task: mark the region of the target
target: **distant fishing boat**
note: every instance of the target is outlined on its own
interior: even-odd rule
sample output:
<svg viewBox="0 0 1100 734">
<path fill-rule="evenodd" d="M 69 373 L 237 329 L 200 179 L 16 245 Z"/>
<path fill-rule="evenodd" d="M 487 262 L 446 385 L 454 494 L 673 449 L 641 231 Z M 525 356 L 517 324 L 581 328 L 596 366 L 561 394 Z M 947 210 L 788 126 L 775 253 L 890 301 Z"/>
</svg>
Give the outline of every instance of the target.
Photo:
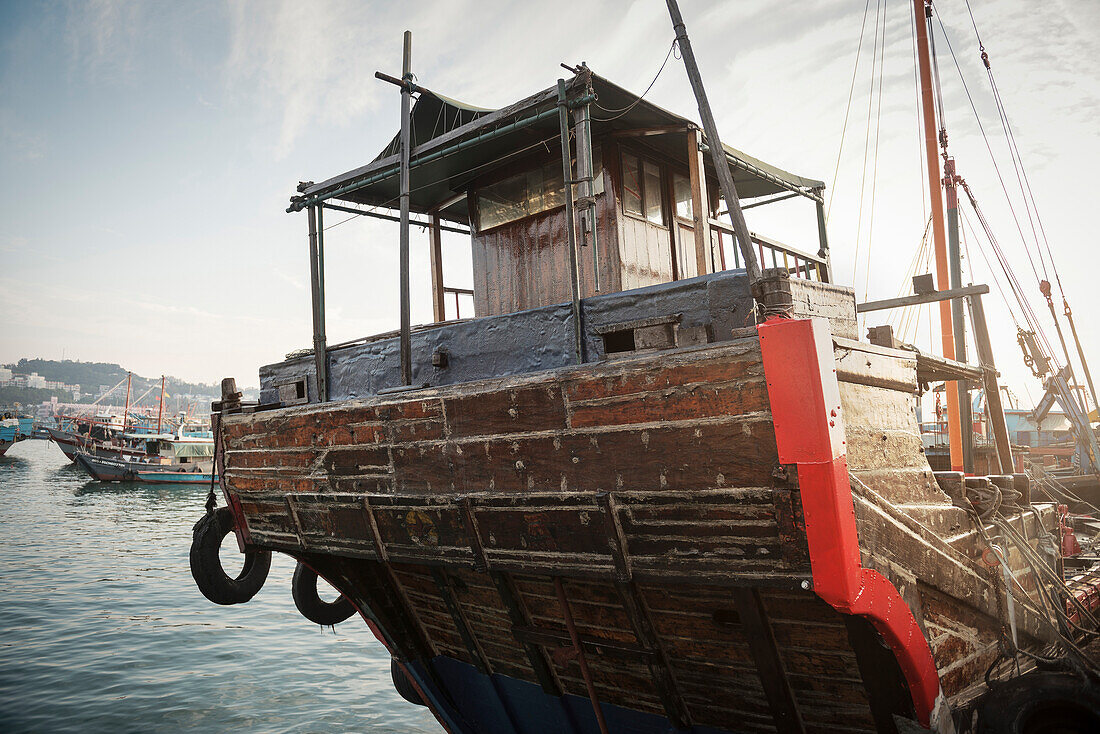
<svg viewBox="0 0 1100 734">
<path fill-rule="evenodd" d="M 214 448 L 212 439 L 178 437 L 167 433 L 146 437 L 144 452 L 138 455 L 113 456 L 82 451 L 76 453 L 75 462 L 96 480 L 106 482 L 133 481 L 149 483 L 208 483 L 212 482 Z"/>
<path fill-rule="evenodd" d="M 28 417 L 9 417 L 0 420 L 0 456 L 3 456 L 10 447 L 16 443 L 29 437 L 33 429 L 33 419 Z"/>
</svg>

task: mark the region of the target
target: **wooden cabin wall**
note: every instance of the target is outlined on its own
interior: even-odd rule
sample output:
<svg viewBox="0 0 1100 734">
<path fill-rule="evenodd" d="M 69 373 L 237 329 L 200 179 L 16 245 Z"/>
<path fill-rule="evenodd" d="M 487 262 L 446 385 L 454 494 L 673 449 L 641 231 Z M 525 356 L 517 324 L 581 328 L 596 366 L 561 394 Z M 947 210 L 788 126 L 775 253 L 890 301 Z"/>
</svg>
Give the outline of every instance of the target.
<svg viewBox="0 0 1100 734">
<path fill-rule="evenodd" d="M 603 145 L 606 167 L 611 175 L 615 200 L 615 210 L 618 239 L 618 257 L 621 268 L 622 289 L 627 290 L 675 280 L 673 265 L 670 232 L 668 226 L 659 226 L 639 217 L 625 213 L 622 204 L 622 168 L 621 155 L 623 147 L 611 139 Z M 630 152 L 644 156 L 647 154 L 629 147 Z M 669 202 L 665 201 L 666 213 Z"/>
<path fill-rule="evenodd" d="M 565 207 L 553 209 L 496 227 L 484 232 L 474 230 L 472 237 L 473 281 L 475 316 L 480 317 L 509 313 L 572 300 Z M 619 274 L 615 205 L 605 164 L 603 171 L 605 193 L 596 196 L 598 242 L 601 292 L 622 290 Z M 594 258 L 591 243 L 584 247 L 578 238 L 578 261 L 581 298 L 596 295 Z M 493 183 L 527 168 L 546 163 L 545 158 L 508 168 L 476 184 L 469 192 L 470 222 L 477 222 L 476 205 L 476 186 Z"/>
</svg>

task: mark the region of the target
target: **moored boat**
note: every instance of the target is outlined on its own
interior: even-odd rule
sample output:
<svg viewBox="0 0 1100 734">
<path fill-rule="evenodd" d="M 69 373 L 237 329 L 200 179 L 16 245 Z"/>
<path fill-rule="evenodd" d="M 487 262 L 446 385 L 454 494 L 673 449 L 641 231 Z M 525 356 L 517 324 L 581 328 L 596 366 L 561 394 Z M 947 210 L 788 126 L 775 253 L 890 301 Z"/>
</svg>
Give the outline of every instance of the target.
<svg viewBox="0 0 1100 734">
<path fill-rule="evenodd" d="M 299 189 L 289 209 L 309 213 L 315 348 L 261 369 L 261 404 L 245 406 L 229 378 L 213 419 L 223 506 L 197 525 L 191 567 L 201 591 L 219 604 L 245 602 L 259 589 L 272 550 L 298 559 L 293 598 L 307 619 L 329 625 L 358 611 L 392 655 L 394 684 L 408 700 L 426 706 L 450 732 L 897 732 L 923 728 L 952 733 L 979 712 L 988 721 L 1020 704 L 1019 682 L 1057 695 L 1041 704 L 1085 723 L 1100 721 L 1094 664 L 1079 648 L 1096 635 L 1100 567 L 1088 565 L 1068 584 L 1064 578 L 1066 513 L 1013 470 L 1011 446 L 999 440 L 990 473 L 934 472 L 923 452 L 915 402 L 929 383 L 969 380 L 999 390 L 986 358 L 978 366 L 858 339 L 855 291 L 833 282 L 823 224 L 824 185 L 722 146 L 701 97 L 705 131 L 579 66 L 571 79 L 495 112 L 460 104 L 412 83 L 407 59 L 402 95 L 420 94 L 399 135 L 371 164 Z M 329 347 L 324 325 L 324 211 L 387 206 L 396 196 L 429 226 L 435 258 L 442 226 L 469 227 L 474 260 L 474 319 L 447 320 L 440 263 L 432 260 L 435 323 L 412 329 L 404 288 L 402 331 Z M 794 247 L 746 231 L 739 198 L 763 204 L 790 196 L 812 202 L 821 225 L 814 248 Z M 248 560 L 237 580 L 221 571 L 217 545 L 232 530 Z M 343 599 L 330 605 L 317 597 L 318 575 L 338 589 Z M 686 33 L 674 12 L 680 50 L 690 62 Z"/>
<path fill-rule="evenodd" d="M 143 448 L 141 453 L 120 455 L 103 452 L 98 454 L 78 449 L 75 455 L 75 462 L 96 480 L 107 482 L 130 481 L 149 483 L 211 483 L 213 469 L 213 441 L 208 439 L 161 434 L 140 437 Z"/>
</svg>

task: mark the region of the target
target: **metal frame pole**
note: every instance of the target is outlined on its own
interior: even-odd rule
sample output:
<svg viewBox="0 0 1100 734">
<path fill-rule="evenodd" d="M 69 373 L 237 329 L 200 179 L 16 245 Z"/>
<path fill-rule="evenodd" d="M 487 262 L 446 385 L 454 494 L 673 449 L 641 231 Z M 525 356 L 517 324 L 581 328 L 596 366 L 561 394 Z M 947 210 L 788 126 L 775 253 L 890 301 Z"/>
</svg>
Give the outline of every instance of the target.
<svg viewBox="0 0 1100 734">
<path fill-rule="evenodd" d="M 570 274 L 575 348 L 577 364 L 585 362 L 584 335 L 580 295 L 579 274 L 574 205 L 572 186 L 573 177 L 571 159 L 571 146 L 569 140 L 569 111 L 565 79 L 557 79 L 559 120 L 564 186 L 567 241 L 569 253 Z"/>
<path fill-rule="evenodd" d="M 309 253 L 311 276 L 311 290 L 314 352 L 317 396 L 319 402 L 326 402 L 328 398 L 327 377 L 327 354 L 324 309 L 324 284 L 321 228 L 323 227 L 323 219 L 321 213 L 321 205 L 308 207 Z"/>
<path fill-rule="evenodd" d="M 698 105 L 707 141 L 740 250 L 744 258 L 750 289 L 761 279 L 762 275 L 752 244 L 744 215 L 741 209 L 734 181 L 701 78 L 698 66 L 676 0 L 666 0 L 679 47 Z"/>
<path fill-rule="evenodd" d="M 577 182 L 580 201 L 586 212 L 582 221 L 582 243 L 590 232 L 590 242 L 592 249 L 594 292 L 600 292 L 601 288 L 599 247 L 596 206 L 594 196 L 594 167 L 591 128 L 590 103 L 585 103 L 577 108 L 573 113 L 577 142 Z"/>
<path fill-rule="evenodd" d="M 817 254 L 825 263 L 818 266 L 818 278 L 823 282 L 832 282 L 831 263 L 830 253 L 827 236 L 824 200 L 824 186 L 814 190 L 819 196 L 819 200 L 815 201 L 819 239 L 819 250 Z"/>
<path fill-rule="evenodd" d="M 412 82 L 411 61 L 412 31 L 404 31 L 401 98 L 400 165 L 400 253 L 399 257 L 400 299 L 400 362 L 402 383 L 407 386 L 412 384 L 411 347 L 411 332 L 409 268 L 410 165 L 411 89 Z"/>
</svg>

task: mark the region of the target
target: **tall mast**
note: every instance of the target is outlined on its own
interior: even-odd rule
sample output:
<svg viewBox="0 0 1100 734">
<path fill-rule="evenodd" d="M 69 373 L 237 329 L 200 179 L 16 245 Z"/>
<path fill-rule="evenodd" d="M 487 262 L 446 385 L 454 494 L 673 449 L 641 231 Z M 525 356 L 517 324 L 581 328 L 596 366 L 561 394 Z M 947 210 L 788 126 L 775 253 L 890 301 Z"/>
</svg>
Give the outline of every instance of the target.
<svg viewBox="0 0 1100 734">
<path fill-rule="evenodd" d="M 163 408 L 163 404 L 165 388 L 165 376 L 162 374 L 162 380 L 159 400 L 157 434 L 160 434 L 162 425 Z"/>
<path fill-rule="evenodd" d="M 928 30 L 928 19 L 932 13 L 930 0 L 913 0 L 923 115 L 923 125 L 936 260 L 936 280 L 939 291 L 950 288 L 949 262 L 945 230 L 944 207 L 941 192 L 941 179 Z M 946 405 L 947 411 L 951 470 L 964 471 L 958 385 L 954 380 L 945 384 L 947 395 Z M 951 301 L 940 301 L 940 326 L 943 355 L 950 360 L 956 358 Z"/>
<path fill-rule="evenodd" d="M 675 0 L 666 0 L 678 44 L 690 82 L 696 98 L 707 141 L 721 189 L 734 230 L 739 248 L 744 259 L 747 278 L 754 297 L 759 297 L 756 289 L 762 275 L 752 244 L 733 178 L 711 109 L 681 13 Z"/>
<path fill-rule="evenodd" d="M 131 385 L 132 373 L 128 372 L 127 379 L 127 388 L 124 411 L 124 418 L 123 432 L 124 434 L 127 430 L 129 415 L 129 409 L 131 389 Z"/>
</svg>

